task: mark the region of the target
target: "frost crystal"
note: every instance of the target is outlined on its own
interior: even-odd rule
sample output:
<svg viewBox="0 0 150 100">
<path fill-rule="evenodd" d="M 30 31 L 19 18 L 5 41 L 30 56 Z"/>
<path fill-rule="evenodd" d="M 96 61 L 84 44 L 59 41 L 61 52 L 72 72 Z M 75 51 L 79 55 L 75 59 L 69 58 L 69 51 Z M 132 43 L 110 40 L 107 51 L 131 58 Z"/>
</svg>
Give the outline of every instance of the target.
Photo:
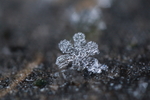
<svg viewBox="0 0 150 100">
<path fill-rule="evenodd" d="M 71 62 L 72 62 L 72 67 L 70 67 L 74 69 L 77 68 L 78 70 L 82 70 L 86 68 L 88 68 L 86 69 L 90 72 L 97 73 L 101 73 L 101 70 L 103 70 L 107 71 L 107 65 L 104 65 L 100 64 L 96 58 L 90 57 L 88 56 L 92 56 L 96 54 L 99 54 L 98 46 L 95 42 L 91 41 L 87 43 L 86 44 L 85 36 L 84 34 L 79 32 L 80 33 L 76 33 L 73 37 L 74 42 L 74 46 L 69 40 L 68 42 L 65 38 L 65 40 L 60 41 L 59 45 L 58 45 L 60 49 L 62 52 L 63 53 L 67 53 L 64 55 L 59 56 L 56 60 L 56 65 L 58 65 L 60 69 L 61 68 L 62 68 L 66 66 Z"/>
</svg>

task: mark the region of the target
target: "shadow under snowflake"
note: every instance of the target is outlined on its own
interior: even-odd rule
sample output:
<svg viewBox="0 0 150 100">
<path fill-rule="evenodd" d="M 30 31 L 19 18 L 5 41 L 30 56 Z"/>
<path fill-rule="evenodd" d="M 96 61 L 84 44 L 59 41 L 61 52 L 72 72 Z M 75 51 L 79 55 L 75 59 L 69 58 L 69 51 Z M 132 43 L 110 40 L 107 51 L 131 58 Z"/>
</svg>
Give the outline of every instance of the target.
<svg viewBox="0 0 150 100">
<path fill-rule="evenodd" d="M 90 72 L 97 73 L 101 73 L 103 69 L 104 70 L 107 71 L 108 67 L 107 65 L 100 64 L 96 58 L 90 57 L 91 56 L 96 55 L 94 54 L 99 54 L 99 51 L 98 46 L 95 42 L 91 41 L 87 43 L 86 44 L 85 35 L 83 33 L 79 32 L 80 33 L 76 33 L 73 37 L 74 42 L 74 46 L 70 41 L 68 41 L 65 39 L 61 41 L 60 42 L 58 45 L 60 49 L 63 52 L 61 53 L 65 53 L 65 55 L 63 55 L 59 56 L 56 60 L 56 65 L 58 65 L 60 69 L 61 68 L 66 67 L 71 61 L 72 63 L 72 67 L 70 68 L 75 69 L 82 70 L 86 68 Z"/>
</svg>

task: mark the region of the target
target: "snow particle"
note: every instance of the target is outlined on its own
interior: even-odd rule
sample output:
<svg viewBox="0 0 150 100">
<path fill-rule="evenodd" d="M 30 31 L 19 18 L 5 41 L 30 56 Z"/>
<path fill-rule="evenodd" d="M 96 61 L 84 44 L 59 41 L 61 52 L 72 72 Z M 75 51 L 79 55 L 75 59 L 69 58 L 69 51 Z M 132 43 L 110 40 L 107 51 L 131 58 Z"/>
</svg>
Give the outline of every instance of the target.
<svg viewBox="0 0 150 100">
<path fill-rule="evenodd" d="M 56 60 L 56 66 L 57 64 L 59 68 L 60 68 L 66 67 L 71 61 L 72 63 L 72 67 L 70 68 L 75 69 L 82 70 L 86 68 L 90 72 L 97 73 L 101 73 L 103 69 L 104 70 L 107 71 L 108 67 L 107 65 L 100 64 L 96 58 L 90 57 L 96 54 L 100 54 L 99 53 L 98 45 L 95 42 L 91 41 L 87 43 L 86 44 L 85 35 L 83 33 L 79 32 L 80 33 L 77 33 L 73 36 L 74 44 L 71 44 L 71 42 L 66 40 L 67 39 L 60 41 L 60 43 L 58 45 L 60 49 L 63 52 L 61 53 L 65 53 L 65 55 L 63 55 L 59 56 Z"/>
</svg>

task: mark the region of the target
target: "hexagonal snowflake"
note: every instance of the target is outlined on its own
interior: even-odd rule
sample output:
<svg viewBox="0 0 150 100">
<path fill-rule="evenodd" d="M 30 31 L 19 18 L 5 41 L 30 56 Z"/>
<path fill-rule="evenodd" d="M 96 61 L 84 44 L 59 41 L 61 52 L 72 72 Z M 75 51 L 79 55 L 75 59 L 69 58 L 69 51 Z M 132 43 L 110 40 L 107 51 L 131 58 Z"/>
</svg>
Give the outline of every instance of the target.
<svg viewBox="0 0 150 100">
<path fill-rule="evenodd" d="M 99 54 L 98 46 L 95 42 L 89 41 L 91 42 L 86 43 L 85 36 L 83 33 L 79 32 L 80 33 L 76 33 L 73 37 L 74 42 L 74 46 L 69 40 L 68 42 L 65 38 L 65 40 L 60 41 L 59 46 L 58 44 L 59 47 L 63 54 L 64 53 L 66 54 L 64 55 L 59 56 L 56 60 L 56 65 L 58 65 L 60 69 L 61 68 L 62 68 L 66 66 L 71 62 L 72 62 L 72 66 L 71 68 L 75 69 L 82 70 L 86 68 L 87 68 L 88 71 L 95 73 L 101 73 L 101 70 L 107 70 L 107 65 L 104 65 L 100 64 L 96 58 L 90 57 L 91 56 L 96 55 L 94 54 Z"/>
</svg>

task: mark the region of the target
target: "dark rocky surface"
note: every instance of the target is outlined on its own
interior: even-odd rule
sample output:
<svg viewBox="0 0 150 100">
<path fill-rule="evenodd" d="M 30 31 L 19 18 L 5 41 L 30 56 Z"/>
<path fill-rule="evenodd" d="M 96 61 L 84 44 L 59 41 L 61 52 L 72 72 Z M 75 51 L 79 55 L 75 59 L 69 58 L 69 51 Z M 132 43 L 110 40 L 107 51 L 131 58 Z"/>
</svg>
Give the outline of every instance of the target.
<svg viewBox="0 0 150 100">
<path fill-rule="evenodd" d="M 0 99 L 3 100 L 70 100 L 139 100 L 150 100 L 150 27 L 150 1 L 146 0 L 113 0 L 112 4 L 110 8 L 101 8 L 103 14 L 102 19 L 108 27 L 104 30 L 95 29 L 95 25 L 90 25 L 88 31 L 76 24 L 71 24 L 65 9 L 70 9 L 70 7 L 82 6 L 79 0 L 75 1 L 69 0 L 59 2 L 36 0 L 38 1 L 30 0 L 0 0 Z M 87 70 L 79 71 L 69 69 L 69 66 L 63 69 L 59 69 L 55 64 L 56 59 L 61 53 L 59 50 L 58 45 L 59 41 L 64 39 L 71 40 L 74 33 L 81 32 L 85 33 L 87 40 L 91 40 L 97 42 L 99 45 L 100 54 L 95 56 L 103 64 L 109 65 L 108 71 L 100 74 L 90 74 Z M 28 71 L 28 64 L 33 62 L 35 62 L 38 66 Z M 41 58 L 40 62 L 36 63 L 37 58 Z M 20 72 L 24 72 L 25 77 L 22 77 Z M 19 79 L 20 76 L 23 79 Z"/>
</svg>

